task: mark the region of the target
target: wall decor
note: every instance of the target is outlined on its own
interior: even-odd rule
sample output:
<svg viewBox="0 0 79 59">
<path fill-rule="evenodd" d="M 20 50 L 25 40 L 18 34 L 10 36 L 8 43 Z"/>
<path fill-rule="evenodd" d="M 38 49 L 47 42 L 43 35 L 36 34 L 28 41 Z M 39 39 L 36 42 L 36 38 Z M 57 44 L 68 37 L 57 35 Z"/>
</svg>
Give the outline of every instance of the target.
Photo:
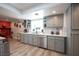
<svg viewBox="0 0 79 59">
<path fill-rule="evenodd" d="M 21 28 L 21 25 L 19 25 L 19 28 Z"/>
</svg>

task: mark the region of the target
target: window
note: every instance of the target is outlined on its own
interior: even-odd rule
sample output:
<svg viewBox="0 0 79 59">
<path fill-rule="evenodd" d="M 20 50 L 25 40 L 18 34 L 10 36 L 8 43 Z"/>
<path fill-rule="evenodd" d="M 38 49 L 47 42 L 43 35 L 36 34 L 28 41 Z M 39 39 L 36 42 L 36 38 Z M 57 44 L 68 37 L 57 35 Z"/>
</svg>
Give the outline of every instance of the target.
<svg viewBox="0 0 79 59">
<path fill-rule="evenodd" d="M 35 31 L 41 32 L 41 31 L 43 28 L 43 19 L 39 20 L 35 20 L 31 21 L 31 28 L 32 32 L 37 32 Z"/>
<path fill-rule="evenodd" d="M 31 18 L 32 16 L 31 27 L 31 31 L 33 32 L 37 32 L 35 31 L 40 32 L 41 32 L 43 28 L 43 21 L 44 11 L 42 10 L 34 12 L 33 11 Z"/>
</svg>

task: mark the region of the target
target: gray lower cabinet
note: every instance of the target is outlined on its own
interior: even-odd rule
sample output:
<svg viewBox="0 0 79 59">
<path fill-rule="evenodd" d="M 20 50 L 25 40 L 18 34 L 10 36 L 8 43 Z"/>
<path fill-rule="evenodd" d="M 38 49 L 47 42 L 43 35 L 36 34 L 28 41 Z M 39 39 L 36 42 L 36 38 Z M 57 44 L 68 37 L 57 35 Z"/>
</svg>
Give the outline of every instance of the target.
<svg viewBox="0 0 79 59">
<path fill-rule="evenodd" d="M 37 36 L 36 35 L 32 35 L 32 45 L 38 46 L 37 45 Z"/>
<path fill-rule="evenodd" d="M 44 48 L 44 37 L 39 37 L 40 39 L 40 41 L 37 41 L 40 43 L 39 46 L 40 47 Z"/>
<path fill-rule="evenodd" d="M 44 41 L 45 39 L 43 38 L 47 38 L 46 37 L 39 35 L 32 35 L 32 45 L 33 45 L 44 48 L 45 45 L 44 44 L 45 42 Z"/>
<path fill-rule="evenodd" d="M 10 43 L 6 42 L 2 44 L 0 44 L 0 56 L 9 56 L 10 54 L 9 44 Z"/>
<path fill-rule="evenodd" d="M 26 34 L 24 36 L 24 43 L 29 43 L 29 36 L 30 35 Z"/>
<path fill-rule="evenodd" d="M 37 35 L 37 46 L 44 48 L 45 48 L 45 39 L 46 37 L 41 35 Z"/>
<path fill-rule="evenodd" d="M 25 43 L 32 44 L 32 35 L 30 34 L 21 34 L 21 42 Z"/>
<path fill-rule="evenodd" d="M 64 38 L 60 37 L 56 38 L 55 39 L 55 50 L 60 52 L 64 52 L 65 49 L 64 48 L 65 44 L 64 46 L 65 42 L 64 44 Z"/>
<path fill-rule="evenodd" d="M 30 33 L 28 37 L 30 38 L 28 38 L 29 42 L 29 44 L 33 45 L 32 44 L 32 35 Z"/>
<path fill-rule="evenodd" d="M 36 46 L 49 49 L 51 50 L 60 51 L 58 52 L 63 52 L 64 54 L 65 50 L 65 40 L 64 42 L 65 38 L 64 37 L 50 36 L 39 35 L 27 34 L 23 34 L 22 39 L 23 37 L 22 42 Z"/>
<path fill-rule="evenodd" d="M 0 45 L 0 56 L 4 55 L 3 54 L 3 45 Z"/>
<path fill-rule="evenodd" d="M 65 53 L 65 47 L 64 49 L 65 46 L 64 37 L 50 37 L 49 35 L 48 40 L 48 49 L 55 50 L 56 51 Z"/>
<path fill-rule="evenodd" d="M 48 49 L 55 50 L 55 41 L 54 43 L 55 39 L 54 37 L 48 37 Z"/>
<path fill-rule="evenodd" d="M 20 41 L 23 42 L 24 42 L 24 34 L 20 34 L 21 38 Z"/>
<path fill-rule="evenodd" d="M 9 56 L 10 55 L 10 51 L 9 44 L 8 42 L 5 42 L 3 46 L 3 48 L 4 54 L 2 55 Z"/>
</svg>

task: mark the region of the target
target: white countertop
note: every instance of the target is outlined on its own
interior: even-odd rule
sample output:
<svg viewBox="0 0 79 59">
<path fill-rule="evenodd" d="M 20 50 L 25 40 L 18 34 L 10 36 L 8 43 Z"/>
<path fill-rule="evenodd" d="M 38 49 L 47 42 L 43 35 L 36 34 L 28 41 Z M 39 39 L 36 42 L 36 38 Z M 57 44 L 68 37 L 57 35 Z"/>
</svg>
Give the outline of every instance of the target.
<svg viewBox="0 0 79 59">
<path fill-rule="evenodd" d="M 37 35 L 41 35 L 52 36 L 64 37 L 68 37 L 65 35 L 61 35 L 49 34 L 42 33 L 38 34 L 33 33 L 29 33 L 19 32 L 22 34 L 30 34 Z"/>
<path fill-rule="evenodd" d="M 0 40 L 7 39 L 4 37 L 0 37 Z"/>
</svg>

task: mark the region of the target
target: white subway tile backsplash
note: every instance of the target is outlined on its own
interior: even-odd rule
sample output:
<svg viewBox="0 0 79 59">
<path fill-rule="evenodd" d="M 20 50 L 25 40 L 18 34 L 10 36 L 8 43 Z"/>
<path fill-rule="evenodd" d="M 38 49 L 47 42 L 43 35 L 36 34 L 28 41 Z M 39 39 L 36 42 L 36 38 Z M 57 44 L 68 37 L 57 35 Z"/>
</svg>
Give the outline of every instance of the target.
<svg viewBox="0 0 79 59">
<path fill-rule="evenodd" d="M 45 28 L 44 31 L 45 34 L 51 34 L 51 32 L 52 30 L 55 34 L 57 30 L 55 29 L 57 28 Z M 60 34 L 63 34 L 63 29 L 61 28 L 58 30 Z"/>
</svg>

